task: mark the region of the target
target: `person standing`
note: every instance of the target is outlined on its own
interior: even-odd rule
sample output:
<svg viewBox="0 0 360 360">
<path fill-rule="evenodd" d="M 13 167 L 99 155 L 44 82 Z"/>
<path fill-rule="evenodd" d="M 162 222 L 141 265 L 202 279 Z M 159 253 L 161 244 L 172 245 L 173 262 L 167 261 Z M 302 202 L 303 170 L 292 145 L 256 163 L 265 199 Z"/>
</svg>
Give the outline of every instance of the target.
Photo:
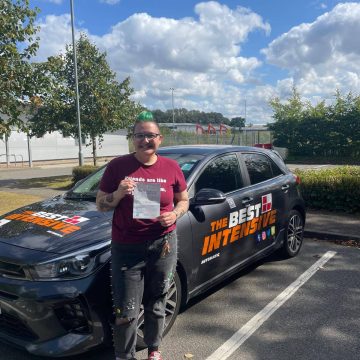
<svg viewBox="0 0 360 360">
<path fill-rule="evenodd" d="M 176 270 L 177 252 L 176 222 L 188 209 L 189 203 L 184 176 L 176 161 L 158 155 L 157 151 L 163 138 L 151 112 L 143 111 L 138 117 L 134 125 L 132 136 L 135 152 L 113 159 L 108 165 L 101 180 L 96 202 L 99 211 L 114 210 L 112 226 L 111 261 L 112 288 L 115 319 L 113 334 L 116 360 L 135 359 L 137 332 L 137 322 L 142 301 L 144 306 L 144 340 L 148 348 L 148 360 L 162 360 L 159 348 L 162 337 L 165 320 L 165 309 L 166 295 Z"/>
</svg>

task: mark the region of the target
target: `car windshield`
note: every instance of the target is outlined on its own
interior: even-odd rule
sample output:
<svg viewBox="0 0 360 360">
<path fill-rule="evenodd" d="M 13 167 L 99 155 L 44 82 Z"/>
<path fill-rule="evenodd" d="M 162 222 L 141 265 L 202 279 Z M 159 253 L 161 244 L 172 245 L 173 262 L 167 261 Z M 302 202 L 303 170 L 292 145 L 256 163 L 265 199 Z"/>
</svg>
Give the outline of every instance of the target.
<svg viewBox="0 0 360 360">
<path fill-rule="evenodd" d="M 105 170 L 106 166 L 105 165 L 84 180 L 80 181 L 77 185 L 66 194 L 66 198 L 88 200 L 95 199 L 99 186 L 100 181 Z M 171 153 L 164 153 L 160 155 L 166 157 L 173 159 L 177 161 L 184 175 L 186 180 L 193 171 L 198 163 L 205 155 L 193 154 Z"/>
<path fill-rule="evenodd" d="M 100 181 L 105 170 L 107 166 L 104 166 L 92 174 L 84 180 L 82 180 L 72 189 L 66 194 L 66 198 L 77 199 L 95 199 L 98 189 Z"/>
</svg>

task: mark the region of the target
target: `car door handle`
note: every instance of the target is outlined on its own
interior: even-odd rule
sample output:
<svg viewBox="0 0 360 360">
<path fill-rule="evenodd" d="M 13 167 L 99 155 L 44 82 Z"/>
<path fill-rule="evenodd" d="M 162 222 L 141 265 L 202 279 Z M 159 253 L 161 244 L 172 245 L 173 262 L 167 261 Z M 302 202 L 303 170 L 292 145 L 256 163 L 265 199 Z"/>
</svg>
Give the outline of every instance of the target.
<svg viewBox="0 0 360 360">
<path fill-rule="evenodd" d="M 280 188 L 284 191 L 287 190 L 290 188 L 290 185 L 288 184 L 284 185 Z"/>
<path fill-rule="evenodd" d="M 242 205 L 246 205 L 249 204 L 252 200 L 253 202 L 253 198 L 251 197 L 246 197 L 248 198 L 244 198 L 242 201 Z"/>
</svg>

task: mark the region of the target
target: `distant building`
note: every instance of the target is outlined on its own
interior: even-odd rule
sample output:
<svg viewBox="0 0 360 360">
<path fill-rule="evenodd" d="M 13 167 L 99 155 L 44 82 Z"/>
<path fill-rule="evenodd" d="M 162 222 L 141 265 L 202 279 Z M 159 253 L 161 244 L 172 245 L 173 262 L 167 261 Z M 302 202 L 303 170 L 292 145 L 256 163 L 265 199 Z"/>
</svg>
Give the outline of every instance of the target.
<svg viewBox="0 0 360 360">
<path fill-rule="evenodd" d="M 226 133 L 227 131 L 231 131 L 231 127 L 227 125 L 222 124 L 218 125 L 206 124 L 182 123 L 159 123 L 160 126 L 167 127 L 175 131 L 187 132 L 203 134 L 217 134 Z"/>
<path fill-rule="evenodd" d="M 239 130 L 237 127 L 232 127 L 228 125 L 220 124 L 221 125 L 215 124 L 216 125 L 209 124 L 205 124 L 183 123 L 159 123 L 160 126 L 167 127 L 175 131 L 191 132 L 200 133 L 219 134 L 229 131 L 231 132 L 232 129 Z M 253 125 L 240 128 L 241 131 L 258 132 L 265 131 L 269 131 L 266 125 L 260 124 L 262 125 Z"/>
</svg>

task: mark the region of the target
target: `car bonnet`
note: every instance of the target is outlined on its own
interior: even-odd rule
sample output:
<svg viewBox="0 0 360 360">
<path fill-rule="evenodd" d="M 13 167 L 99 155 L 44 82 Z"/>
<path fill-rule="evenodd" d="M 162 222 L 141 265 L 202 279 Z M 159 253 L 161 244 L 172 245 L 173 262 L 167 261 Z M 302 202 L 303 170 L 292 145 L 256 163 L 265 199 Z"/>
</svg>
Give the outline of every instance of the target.
<svg viewBox="0 0 360 360">
<path fill-rule="evenodd" d="M 90 201 L 80 201 L 68 200 L 62 197 L 57 197 L 41 202 L 32 204 L 15 210 L 0 217 L 0 242 L 19 247 L 30 249 L 56 253 L 64 253 L 104 240 L 109 240 L 111 237 L 111 223 L 112 213 L 101 213 L 96 210 L 95 203 Z"/>
</svg>

